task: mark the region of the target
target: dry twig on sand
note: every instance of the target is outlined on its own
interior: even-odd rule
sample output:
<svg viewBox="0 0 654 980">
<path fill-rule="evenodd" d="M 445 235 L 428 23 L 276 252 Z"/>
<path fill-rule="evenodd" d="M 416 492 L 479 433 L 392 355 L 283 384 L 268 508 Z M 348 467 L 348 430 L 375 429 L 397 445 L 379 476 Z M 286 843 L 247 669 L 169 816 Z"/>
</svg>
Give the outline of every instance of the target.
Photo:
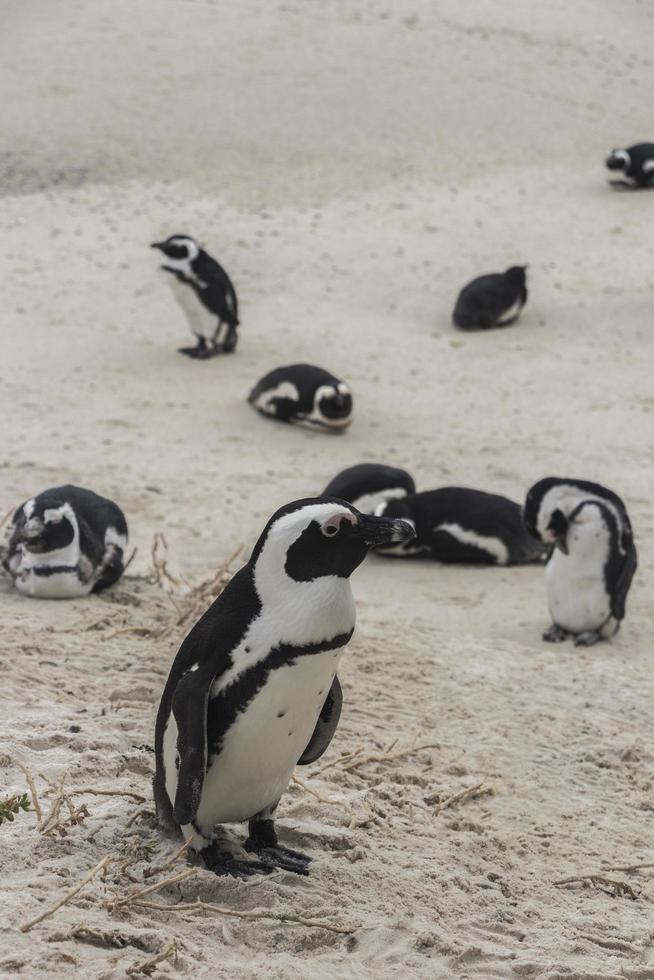
<svg viewBox="0 0 654 980">
<path fill-rule="evenodd" d="M 127 976 L 139 976 L 141 975 L 150 976 L 157 966 L 164 961 L 172 957 L 174 958 L 179 948 L 179 941 L 175 938 L 159 953 L 140 964 L 135 965 L 126 970 Z"/>
<path fill-rule="evenodd" d="M 109 899 L 105 902 L 105 906 L 115 911 L 140 902 L 146 896 L 162 888 L 179 882 L 197 874 L 199 869 L 197 868 L 191 868 L 143 888 L 139 888 L 124 895 Z"/>
<path fill-rule="evenodd" d="M 143 877 L 148 878 L 167 870 L 176 863 L 183 856 L 185 856 L 190 846 L 191 841 L 184 841 L 182 844 L 169 859 L 161 865 L 149 867 L 144 870 Z"/>
<path fill-rule="evenodd" d="M 159 587 L 163 588 L 165 582 L 168 582 L 176 588 L 180 588 L 183 582 L 168 571 L 167 558 L 168 546 L 163 532 L 156 532 L 154 536 L 151 551 L 151 556 L 155 582 Z"/>
<path fill-rule="evenodd" d="M 14 762 L 21 770 L 26 777 L 32 800 L 32 805 L 36 816 L 37 824 L 37 830 L 41 830 L 43 820 L 41 808 L 33 777 L 30 771 L 22 762 L 15 758 Z"/>
<path fill-rule="evenodd" d="M 122 788 L 106 789 L 91 787 L 83 787 L 85 788 L 73 789 L 67 792 L 69 796 L 86 795 L 90 795 L 114 797 L 127 797 L 132 799 L 138 803 L 145 803 L 147 798 L 133 791 L 121 789 Z"/>
<path fill-rule="evenodd" d="M 570 884 L 577 883 L 590 884 L 604 891 L 611 889 L 608 893 L 618 897 L 628 897 L 633 900 L 637 900 L 639 896 L 628 883 L 608 878 L 603 873 L 591 873 L 583 875 L 570 877 L 552 882 L 556 886 L 564 886 Z"/>
<path fill-rule="evenodd" d="M 349 927 L 339 926 L 319 920 L 307 919 L 293 913 L 279 912 L 273 912 L 266 910 L 239 910 L 229 909 L 198 900 L 194 902 L 182 903 L 171 905 L 140 901 L 133 902 L 135 906 L 157 911 L 170 912 L 207 911 L 215 914 L 251 920 L 257 920 L 266 919 L 324 929 L 335 933 L 350 935 L 356 931 L 356 927 Z"/>
<path fill-rule="evenodd" d="M 654 863 L 635 864 L 624 866 L 613 866 L 605 868 L 602 870 L 611 872 L 618 871 L 629 873 L 635 873 L 642 869 L 647 869 L 654 868 Z"/>
<path fill-rule="evenodd" d="M 457 804 L 482 795 L 494 794 L 494 789 L 491 785 L 486 786 L 483 781 L 473 786 L 467 788 L 456 793 L 442 801 L 436 802 L 438 800 L 433 795 L 425 798 L 425 802 L 429 804 L 437 802 L 433 812 L 436 816 L 443 811 Z"/>
<path fill-rule="evenodd" d="M 397 742 L 397 738 L 393 743 L 380 753 L 373 753 L 363 756 L 355 758 L 342 767 L 344 772 L 352 771 L 370 762 L 386 762 L 399 760 L 413 754 L 427 749 L 438 748 L 439 743 L 429 743 L 422 745 L 416 745 L 415 741 L 407 748 L 396 751 L 392 751 Z"/>
<path fill-rule="evenodd" d="M 20 931 L 24 933 L 28 931 L 41 921 L 57 912 L 62 906 L 66 904 L 73 898 L 89 883 L 101 872 L 105 870 L 111 862 L 116 859 L 114 855 L 107 855 L 89 872 L 81 882 L 68 892 L 53 906 L 35 918 L 20 926 Z"/>
</svg>

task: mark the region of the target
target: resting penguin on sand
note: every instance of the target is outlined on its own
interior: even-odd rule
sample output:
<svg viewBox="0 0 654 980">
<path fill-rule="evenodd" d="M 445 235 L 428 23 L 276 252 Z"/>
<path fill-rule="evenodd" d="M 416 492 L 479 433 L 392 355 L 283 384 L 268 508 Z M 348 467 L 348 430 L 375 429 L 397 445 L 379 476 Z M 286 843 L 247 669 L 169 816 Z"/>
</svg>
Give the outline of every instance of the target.
<svg viewBox="0 0 654 980">
<path fill-rule="evenodd" d="M 623 171 L 623 178 L 609 181 L 611 185 L 619 187 L 638 188 L 643 188 L 654 185 L 654 143 L 640 143 L 625 149 L 613 149 L 606 160 L 606 167 L 612 171 Z"/>
<path fill-rule="evenodd" d="M 453 323 L 462 330 L 473 330 L 507 326 L 515 322 L 526 302 L 528 294 L 526 286 L 526 266 L 515 266 L 508 269 L 505 273 L 484 275 L 473 280 L 462 289 L 457 299 L 453 315 Z"/>
<path fill-rule="evenodd" d="M 238 305 L 235 289 L 229 277 L 221 265 L 199 246 L 192 237 L 184 235 L 173 235 L 164 241 L 152 243 L 151 247 L 163 252 L 164 261 L 160 268 L 171 275 L 170 283 L 176 299 L 198 341 L 195 347 L 178 349 L 182 353 L 192 358 L 207 359 L 221 353 L 232 353 L 237 347 Z"/>
<path fill-rule="evenodd" d="M 344 431 L 352 420 L 352 399 L 348 386 L 326 370 L 310 364 L 293 364 L 270 371 L 254 386 L 248 397 L 249 403 L 261 414 L 283 422 L 292 423 L 334 432 Z"/>
<path fill-rule="evenodd" d="M 363 515 L 345 501 L 321 497 L 296 501 L 278 510 L 268 522 L 249 559 L 186 637 L 174 661 L 159 705 L 155 736 L 156 768 L 154 792 L 159 823 L 169 830 L 180 831 L 210 871 L 244 877 L 278 868 L 307 875 L 308 856 L 278 845 L 273 814 L 297 764 L 306 765 L 318 759 L 329 745 L 339 720 L 343 697 L 336 673 L 343 649 L 353 634 L 356 610 L 348 578 L 374 545 L 409 539 L 414 532 L 404 522 Z M 246 822 L 250 825 L 245 850 L 256 855 L 255 861 L 238 852 L 220 834 L 220 824 Z"/>
<path fill-rule="evenodd" d="M 415 492 L 415 483 L 410 474 L 402 469 L 374 463 L 362 463 L 348 468 L 334 477 L 323 491 L 324 496 L 331 496 L 346 500 L 362 513 L 374 513 L 376 507 L 385 501 L 404 497 Z"/>
<path fill-rule="evenodd" d="M 637 556 L 630 520 L 622 499 L 604 486 L 589 481 L 551 477 L 539 481 L 528 492 L 525 507 L 525 524 L 532 535 L 553 548 L 546 569 L 547 597 L 553 624 L 542 636 L 548 642 L 560 642 L 573 635 L 575 644 L 588 646 L 615 635 L 626 612 L 626 598 L 637 567 Z"/>
<path fill-rule="evenodd" d="M 44 491 L 17 508 L 9 528 L 8 550 L 3 564 L 11 576 L 18 591 L 29 597 L 58 599 L 78 597 L 107 588 L 119 579 L 124 569 L 124 553 L 127 543 L 127 526 L 123 513 L 115 503 L 87 489 L 67 485 Z"/>
<path fill-rule="evenodd" d="M 545 546 L 531 539 L 523 524 L 521 506 L 503 496 L 461 487 L 447 487 L 436 490 L 418 493 L 382 504 L 376 509 L 375 514 L 406 520 L 415 529 L 416 535 L 413 540 L 397 545 L 385 545 L 374 549 L 381 554 L 396 556 L 424 556 L 443 563 L 506 565 L 540 562 L 545 558 Z"/>
</svg>

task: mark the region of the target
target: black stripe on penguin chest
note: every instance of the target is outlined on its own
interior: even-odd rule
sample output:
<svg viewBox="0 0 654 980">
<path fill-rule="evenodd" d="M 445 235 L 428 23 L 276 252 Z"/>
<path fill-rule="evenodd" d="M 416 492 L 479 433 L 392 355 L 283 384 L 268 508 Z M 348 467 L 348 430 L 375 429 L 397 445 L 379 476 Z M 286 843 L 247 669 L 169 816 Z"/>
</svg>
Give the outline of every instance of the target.
<svg viewBox="0 0 654 980">
<path fill-rule="evenodd" d="M 225 735 L 265 685 L 272 672 L 280 668 L 293 665 L 299 658 L 308 657 L 341 648 L 349 642 L 354 631 L 350 630 L 320 643 L 305 645 L 299 647 L 283 644 L 275 648 L 262 660 L 242 673 L 230 684 L 209 701 L 207 716 L 207 727 L 209 754 L 214 757 L 220 754 Z"/>
</svg>

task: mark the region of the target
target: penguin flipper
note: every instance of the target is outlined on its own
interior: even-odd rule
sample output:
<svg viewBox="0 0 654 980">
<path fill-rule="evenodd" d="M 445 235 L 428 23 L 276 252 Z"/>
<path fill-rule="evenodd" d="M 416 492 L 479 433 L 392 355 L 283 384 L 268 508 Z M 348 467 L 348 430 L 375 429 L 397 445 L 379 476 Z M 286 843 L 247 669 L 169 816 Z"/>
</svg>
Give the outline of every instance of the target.
<svg viewBox="0 0 654 980">
<path fill-rule="evenodd" d="M 619 621 L 624 618 L 626 610 L 626 599 L 634 575 L 637 568 L 637 552 L 633 541 L 631 539 L 623 565 L 615 584 L 611 597 L 611 611 L 613 616 Z"/>
<path fill-rule="evenodd" d="M 302 765 L 310 764 L 320 758 L 329 746 L 337 727 L 340 717 L 343 702 L 342 689 L 337 676 L 335 676 L 332 685 L 322 708 L 312 736 L 297 764 Z"/>
<path fill-rule="evenodd" d="M 177 824 L 181 826 L 192 823 L 197 813 L 201 798 L 207 762 L 207 707 L 213 676 L 209 679 L 199 671 L 187 671 L 176 687 L 172 702 L 172 712 L 178 729 L 177 746 L 179 762 L 177 777 L 177 786 L 173 808 L 174 818 Z"/>
</svg>

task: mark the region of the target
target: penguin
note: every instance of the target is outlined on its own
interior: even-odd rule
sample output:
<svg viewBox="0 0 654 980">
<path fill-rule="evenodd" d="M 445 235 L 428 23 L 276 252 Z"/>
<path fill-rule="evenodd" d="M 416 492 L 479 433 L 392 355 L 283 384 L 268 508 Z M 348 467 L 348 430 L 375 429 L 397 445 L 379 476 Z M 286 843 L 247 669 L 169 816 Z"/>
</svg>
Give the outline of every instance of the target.
<svg viewBox="0 0 654 980">
<path fill-rule="evenodd" d="M 444 563 L 499 565 L 505 566 L 543 561 L 547 552 L 544 545 L 531 539 L 523 524 L 521 506 L 503 496 L 461 487 L 445 487 L 382 503 L 375 510 L 375 515 L 403 519 L 415 529 L 415 539 L 406 542 L 382 546 L 375 549 L 379 553 L 398 557 L 420 555 Z"/>
<path fill-rule="evenodd" d="M 7 551 L 3 564 L 20 593 L 28 597 L 58 599 L 76 598 L 105 589 L 119 579 L 124 569 L 124 555 L 128 538 L 127 524 L 123 512 L 114 502 L 87 489 L 66 485 L 47 490 L 30 499 L 17 509 L 9 526 Z"/>
<path fill-rule="evenodd" d="M 388 500 L 401 498 L 414 493 L 416 489 L 414 480 L 410 474 L 402 469 L 375 463 L 362 463 L 345 469 L 332 479 L 322 493 L 326 496 L 333 496 L 350 502 L 359 512 L 372 514 L 378 505 Z"/>
<path fill-rule="evenodd" d="M 524 521 L 527 531 L 536 539 L 541 541 L 550 549 L 566 528 L 570 514 L 582 500 L 596 500 L 610 507 L 616 519 L 620 532 L 619 547 L 622 554 L 627 555 L 633 548 L 635 557 L 635 552 L 631 522 L 624 502 L 616 493 L 600 484 L 582 479 L 559 477 L 546 477 L 535 483 L 528 491 L 524 507 Z"/>
<path fill-rule="evenodd" d="M 640 143 L 625 149 L 612 149 L 606 161 L 606 167 L 612 171 L 623 171 L 623 178 L 609 181 L 611 185 L 620 187 L 641 188 L 651 186 L 654 179 L 654 143 Z"/>
<path fill-rule="evenodd" d="M 349 426 L 352 420 L 352 399 L 348 386 L 324 369 L 308 364 L 293 364 L 270 371 L 252 389 L 247 400 L 259 413 L 284 422 L 295 423 L 332 432 L 342 431 Z"/>
<path fill-rule="evenodd" d="M 526 266 L 512 266 L 503 273 L 484 275 L 473 280 L 462 289 L 457 299 L 453 314 L 453 323 L 462 330 L 485 329 L 510 325 L 517 319 L 528 297 L 526 285 Z"/>
<path fill-rule="evenodd" d="M 173 235 L 164 241 L 151 243 L 151 247 L 160 250 L 165 258 L 160 268 L 171 275 L 171 284 L 175 297 L 185 314 L 192 332 L 198 340 L 195 347 L 179 348 L 179 352 L 196 359 L 208 359 L 221 352 L 230 353 L 235 351 L 238 339 L 237 328 L 239 324 L 237 296 L 231 280 L 221 265 L 199 246 L 192 237 L 184 235 Z M 218 339 L 222 331 L 223 336 L 221 344 Z"/>
<path fill-rule="evenodd" d="M 626 599 L 637 565 L 635 547 L 626 556 L 621 549 L 622 529 L 614 508 L 596 497 L 581 500 L 569 513 L 564 523 L 557 527 L 553 550 L 546 567 L 546 581 L 548 604 L 553 624 L 542 636 L 546 642 L 561 642 L 571 635 L 576 646 L 590 646 L 617 633 L 626 611 Z"/>
<path fill-rule="evenodd" d="M 153 789 L 161 828 L 182 834 L 205 867 L 218 874 L 246 877 L 278 868 L 307 875 L 310 857 L 279 845 L 273 815 L 297 765 L 311 764 L 325 752 L 338 725 L 343 699 L 336 669 L 355 628 L 355 606 L 349 579 L 370 548 L 386 542 L 408 540 L 414 531 L 401 521 L 362 515 L 346 501 L 320 497 L 294 501 L 278 510 L 267 523 L 248 560 L 185 638 L 173 663 L 158 709 L 155 734 L 156 769 Z M 244 850 L 257 856 L 252 861 L 234 851 L 220 829 L 223 824 L 247 822 L 249 834 Z"/>
</svg>

